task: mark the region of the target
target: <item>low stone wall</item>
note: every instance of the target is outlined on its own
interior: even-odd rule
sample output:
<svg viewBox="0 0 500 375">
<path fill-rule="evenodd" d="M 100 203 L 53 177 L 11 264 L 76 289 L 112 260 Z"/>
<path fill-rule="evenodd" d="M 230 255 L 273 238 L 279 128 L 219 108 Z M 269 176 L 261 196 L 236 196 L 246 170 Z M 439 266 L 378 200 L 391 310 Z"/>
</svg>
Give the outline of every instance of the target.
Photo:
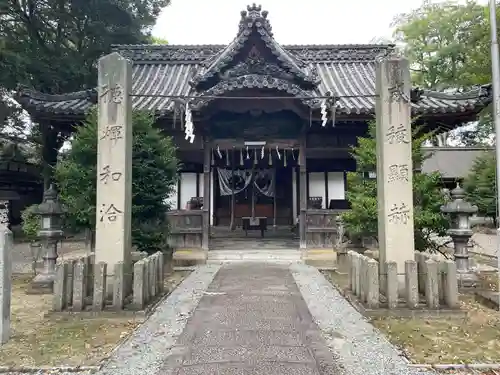
<svg viewBox="0 0 500 375">
<path fill-rule="evenodd" d="M 119 310 L 142 310 L 146 305 L 164 292 L 164 254 L 159 252 L 149 256 L 145 253 L 136 253 L 133 257 L 132 273 L 128 272 L 121 261 L 114 266 L 112 280 L 108 280 L 108 264 L 101 262 L 95 265 L 94 254 L 75 259 L 63 260 L 57 264 L 54 290 L 52 311 L 57 312 L 65 311 L 78 312 L 90 310 L 99 312 L 106 309 Z"/>
<path fill-rule="evenodd" d="M 459 309 L 458 288 L 456 266 L 454 260 L 434 259 L 428 254 L 416 252 L 416 260 L 409 260 L 405 262 L 405 270 L 404 291 L 401 296 L 399 290 L 400 286 L 396 262 L 388 261 L 384 265 L 385 274 L 381 275 L 378 261 L 367 256 L 353 251 L 348 251 L 349 289 L 361 302 L 371 309 L 383 307 L 390 309 L 405 307 L 412 309 L 422 308 L 431 309 L 438 309 L 442 307 L 449 309 Z"/>
</svg>

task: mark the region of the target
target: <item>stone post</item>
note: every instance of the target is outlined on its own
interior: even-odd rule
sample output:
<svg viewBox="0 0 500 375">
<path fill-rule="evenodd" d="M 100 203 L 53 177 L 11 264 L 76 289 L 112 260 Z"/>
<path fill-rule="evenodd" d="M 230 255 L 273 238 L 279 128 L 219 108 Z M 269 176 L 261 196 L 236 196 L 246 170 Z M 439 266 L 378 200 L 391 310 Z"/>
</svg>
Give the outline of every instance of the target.
<svg viewBox="0 0 500 375">
<path fill-rule="evenodd" d="M 400 291 L 404 291 L 404 284 L 405 260 L 414 260 L 414 235 L 412 173 L 413 169 L 412 154 L 411 108 L 410 95 L 411 84 L 410 79 L 409 63 L 407 59 L 392 55 L 377 62 L 376 71 L 376 91 L 378 95 L 376 102 L 376 123 L 377 164 L 378 222 L 379 256 L 380 274 L 384 275 L 383 267 L 387 261 L 394 261 L 397 265 L 398 282 Z"/>
<path fill-rule="evenodd" d="M 156 253 L 157 259 L 157 281 L 158 285 L 157 286 L 157 290 L 158 294 L 162 294 L 164 291 L 164 256 L 162 252 L 158 252 Z"/>
<path fill-rule="evenodd" d="M 68 285 L 70 269 L 72 263 L 68 261 L 64 261 L 57 264 L 56 269 L 56 276 L 54 282 L 53 306 L 52 309 L 53 311 L 60 312 L 64 310 L 71 302 L 68 298 L 68 291 L 69 287 Z"/>
<path fill-rule="evenodd" d="M 124 262 L 119 262 L 114 265 L 113 280 L 113 308 L 118 311 L 123 310 L 126 295 L 126 291 L 125 286 L 127 276 L 125 272 Z"/>
<path fill-rule="evenodd" d="M 12 276 L 12 255 L 13 243 L 12 232 L 4 225 L 0 225 L 0 345 L 7 343 L 10 337 L 10 327 L 11 305 L 11 292 L 12 286 L 11 282 Z"/>
<path fill-rule="evenodd" d="M 387 261 L 385 266 L 386 276 L 386 281 L 385 291 L 388 307 L 389 309 L 393 309 L 397 308 L 398 300 L 398 284 L 397 263 L 394 261 Z"/>
<path fill-rule="evenodd" d="M 360 254 L 356 253 L 355 252 L 353 260 L 354 270 L 354 289 L 355 295 L 359 297 L 360 295 L 361 290 L 360 277 L 360 271 L 361 261 Z"/>
<path fill-rule="evenodd" d="M 82 311 L 85 307 L 86 285 L 86 263 L 80 260 L 74 264 L 73 275 L 73 296 L 72 309 L 74 312 L 78 312 Z"/>
<path fill-rule="evenodd" d="M 354 252 L 351 250 L 349 250 L 347 255 L 348 257 L 348 272 L 349 280 L 348 287 L 350 291 L 354 291 L 354 287 L 355 283 L 354 278 Z"/>
<path fill-rule="evenodd" d="M 439 276 L 438 263 L 430 259 L 425 262 L 425 271 L 426 285 L 425 294 L 427 306 L 430 309 L 435 309 L 439 308 L 439 299 L 438 278 Z"/>
<path fill-rule="evenodd" d="M 458 288 L 457 279 L 457 271 L 455 262 L 451 260 L 445 260 L 444 263 L 445 272 L 444 293 L 445 304 L 450 308 L 458 308 L 459 306 Z"/>
<path fill-rule="evenodd" d="M 368 307 L 373 309 L 379 307 L 380 292 L 379 281 L 379 273 L 378 262 L 372 259 L 368 259 L 366 266 L 366 275 L 367 275 L 366 279 L 367 283 L 366 302 Z"/>
<path fill-rule="evenodd" d="M 413 309 L 417 308 L 419 300 L 418 287 L 417 261 L 412 260 L 407 260 L 405 263 L 405 285 L 406 291 L 405 295 L 408 308 Z"/>
<path fill-rule="evenodd" d="M 98 142 L 97 175 L 96 230 L 95 265 L 103 262 L 107 264 L 107 277 L 108 283 L 112 281 L 116 263 L 123 262 L 125 269 L 124 275 L 131 279 L 131 203 L 132 181 L 132 107 L 130 93 L 132 89 L 132 70 L 131 63 L 117 53 L 112 53 L 101 58 L 98 63 Z M 130 280 L 126 280 L 124 286 L 127 293 L 130 289 Z M 114 292 L 109 289 L 108 294 Z"/>
<path fill-rule="evenodd" d="M 134 267 L 133 286 L 133 304 L 134 308 L 138 310 L 143 310 L 146 300 L 144 283 L 146 283 L 146 275 L 144 263 L 144 260 L 140 260 L 134 264 L 133 269 Z"/>
<path fill-rule="evenodd" d="M 92 302 L 94 311 L 102 311 L 105 307 L 107 292 L 106 294 L 107 282 L 106 278 L 107 274 L 107 264 L 103 262 L 94 265 L 93 295 Z"/>
</svg>

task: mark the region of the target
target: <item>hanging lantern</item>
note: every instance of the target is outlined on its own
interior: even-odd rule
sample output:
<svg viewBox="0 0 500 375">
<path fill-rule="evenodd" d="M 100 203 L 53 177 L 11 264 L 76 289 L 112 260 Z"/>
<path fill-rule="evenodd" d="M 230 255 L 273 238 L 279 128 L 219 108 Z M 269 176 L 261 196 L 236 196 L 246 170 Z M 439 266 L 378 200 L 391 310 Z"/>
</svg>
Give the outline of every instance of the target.
<svg viewBox="0 0 500 375">
<path fill-rule="evenodd" d="M 257 154 L 257 149 L 255 149 L 254 152 L 254 165 L 257 165 L 258 161 Z"/>
<path fill-rule="evenodd" d="M 287 167 L 287 160 L 286 153 L 286 149 L 284 149 L 283 153 L 284 163 L 284 167 Z"/>
<path fill-rule="evenodd" d="M 269 149 L 269 153 L 268 162 L 269 166 L 272 166 L 272 151 L 270 147 Z"/>
<path fill-rule="evenodd" d="M 244 150 L 240 149 L 240 166 L 243 166 L 244 164 L 243 155 L 243 151 Z"/>
</svg>

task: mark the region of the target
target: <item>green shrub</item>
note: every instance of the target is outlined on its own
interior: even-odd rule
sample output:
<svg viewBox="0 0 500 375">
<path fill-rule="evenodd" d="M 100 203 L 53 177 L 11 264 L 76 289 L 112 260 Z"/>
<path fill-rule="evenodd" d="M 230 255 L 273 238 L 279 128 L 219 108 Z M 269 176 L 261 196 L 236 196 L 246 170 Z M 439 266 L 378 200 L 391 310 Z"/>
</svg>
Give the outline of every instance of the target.
<svg viewBox="0 0 500 375">
<path fill-rule="evenodd" d="M 132 209 L 132 237 L 133 245 L 137 246 L 138 250 L 152 252 L 165 249 L 166 240 L 166 212 L 168 208 L 166 201 L 167 197 L 172 193 L 177 179 L 178 163 L 176 156 L 176 150 L 170 137 L 165 137 L 159 130 L 154 127 L 155 117 L 147 113 L 141 112 L 133 112 Z M 64 204 L 67 210 L 65 217 L 67 226 L 73 230 L 95 229 L 96 211 L 97 154 L 97 112 L 91 112 L 83 126 L 78 127 L 71 143 L 71 149 L 63 154 L 57 164 L 55 174 L 61 200 Z"/>
</svg>

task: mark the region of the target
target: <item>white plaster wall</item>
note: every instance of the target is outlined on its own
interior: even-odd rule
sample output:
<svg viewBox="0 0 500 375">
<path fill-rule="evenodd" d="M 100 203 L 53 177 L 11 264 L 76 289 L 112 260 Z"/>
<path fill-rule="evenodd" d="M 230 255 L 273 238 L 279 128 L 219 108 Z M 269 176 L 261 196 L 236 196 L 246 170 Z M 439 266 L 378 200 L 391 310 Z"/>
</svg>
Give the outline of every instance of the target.
<svg viewBox="0 0 500 375">
<path fill-rule="evenodd" d="M 178 182 L 176 182 L 173 187 L 172 193 L 169 196 L 166 200 L 166 203 L 169 204 L 171 210 L 177 210 L 178 194 Z"/>
<path fill-rule="evenodd" d="M 213 225 L 214 217 L 214 197 L 213 188 L 214 190 L 213 178 L 214 170 L 212 169 L 210 176 L 210 211 L 209 215 L 210 219 L 210 225 Z M 205 198 L 203 197 L 204 193 L 204 182 L 203 173 L 199 173 L 199 196 L 204 198 L 204 202 L 205 202 Z"/>
<path fill-rule="evenodd" d="M 344 172 L 328 172 L 328 199 L 334 199 L 341 200 L 345 199 L 345 189 Z"/>
<path fill-rule="evenodd" d="M 180 208 L 185 210 L 187 202 L 193 197 L 196 197 L 196 173 L 184 172 L 180 174 Z"/>
<path fill-rule="evenodd" d="M 309 197 L 322 197 L 322 208 L 325 208 L 326 204 L 325 199 L 326 201 L 325 180 L 325 172 L 309 172 Z"/>
</svg>

